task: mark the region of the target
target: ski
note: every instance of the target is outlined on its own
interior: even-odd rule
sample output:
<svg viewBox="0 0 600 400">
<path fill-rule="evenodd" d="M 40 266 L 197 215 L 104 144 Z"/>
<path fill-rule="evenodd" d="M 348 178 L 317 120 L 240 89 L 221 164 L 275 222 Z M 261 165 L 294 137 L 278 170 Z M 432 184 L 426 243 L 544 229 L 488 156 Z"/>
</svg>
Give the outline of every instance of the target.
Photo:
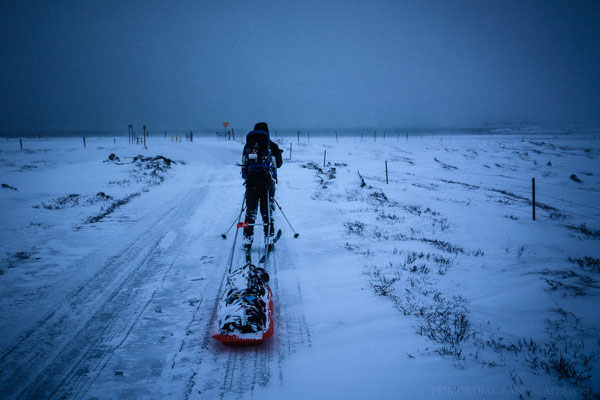
<svg viewBox="0 0 600 400">
<path fill-rule="evenodd" d="M 246 263 L 251 263 L 251 250 L 252 244 L 251 244 L 247 246 L 244 246 L 244 251 L 245 255 Z"/>
<path fill-rule="evenodd" d="M 282 233 L 281 229 L 279 229 L 276 234 L 274 238 L 273 239 L 272 245 L 273 245 L 281 238 L 282 234 Z"/>
<path fill-rule="evenodd" d="M 282 233 L 281 229 L 279 229 L 275 236 L 274 235 L 272 243 L 268 246 L 268 250 L 273 250 L 274 246 L 274 245 L 280 238 L 282 234 Z M 266 255 L 267 254 L 263 255 L 259 261 L 261 264 L 265 262 L 266 260 Z"/>
</svg>

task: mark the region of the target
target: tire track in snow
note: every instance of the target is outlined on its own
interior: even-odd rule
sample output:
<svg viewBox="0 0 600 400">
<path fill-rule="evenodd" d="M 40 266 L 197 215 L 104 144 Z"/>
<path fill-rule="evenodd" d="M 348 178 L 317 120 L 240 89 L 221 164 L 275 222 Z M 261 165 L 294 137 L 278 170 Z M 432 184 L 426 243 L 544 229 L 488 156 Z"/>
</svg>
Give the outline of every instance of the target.
<svg viewBox="0 0 600 400">
<path fill-rule="evenodd" d="M 146 306 L 151 295 L 149 289 L 142 286 L 157 274 L 164 276 L 165 264 L 170 266 L 178 254 L 174 246 L 181 248 L 183 241 L 175 241 L 164 253 L 156 248 L 172 225 L 184 225 L 186 218 L 198 207 L 207 187 L 195 188 L 151 225 L 148 230 L 127 249 L 110 259 L 92 278 L 72 291 L 66 300 L 25 334 L 7 351 L 0 358 L 0 369 L 4 371 L 0 391 L 1 397 L 45 398 L 59 395 L 66 389 L 69 397 L 76 397 L 88 384 L 94 373 L 120 344 Z M 164 263 L 158 262 L 167 256 L 171 262 Z"/>
<path fill-rule="evenodd" d="M 144 310 L 156 291 L 149 295 L 148 290 L 140 289 L 148 280 L 157 274 L 160 275 L 168 264 L 167 272 L 163 276 L 163 280 L 170 269 L 183 245 L 183 241 L 176 241 L 163 252 L 156 250 L 152 251 L 140 264 L 137 270 L 121 283 L 108 300 L 92 319 L 86 324 L 85 330 L 77 336 L 81 339 L 69 344 L 80 348 L 92 343 L 84 354 L 73 364 L 72 359 L 67 359 L 64 365 L 71 368 L 68 374 L 50 398 L 60 398 L 66 395 L 70 398 L 78 398 L 92 382 L 94 375 L 100 372 L 113 353 L 123 342 L 124 338 L 119 341 L 119 337 L 126 336 Z M 189 195 L 186 200 L 179 205 L 180 209 L 178 214 L 169 220 L 168 226 L 172 226 L 174 222 L 179 222 L 195 204 L 195 199 L 201 199 L 201 193 Z M 151 248 L 156 248 L 164 237 L 160 237 Z M 98 329 L 102 329 L 102 334 L 97 334 Z M 169 232 L 168 227 L 161 232 Z M 168 260 L 163 259 L 168 255 Z"/>
<path fill-rule="evenodd" d="M 161 285 L 148 295 L 148 291 L 131 295 L 128 288 L 124 289 L 120 288 L 121 292 L 107 305 L 108 310 L 102 309 L 101 315 L 109 314 L 115 316 L 109 321 L 104 321 L 93 318 L 87 331 L 93 334 L 98 325 L 107 323 L 110 329 L 95 345 L 91 346 L 72 368 L 70 373 L 51 398 L 81 398 L 97 376 L 101 373 L 116 350 L 126 341 L 135 325 L 155 296 L 178 257 L 181 251 L 187 245 L 183 241 L 175 243 L 178 245 L 169 247 L 166 252 L 146 262 L 154 266 L 164 263 L 168 266 L 161 279 Z M 137 281 L 127 286 L 143 285 L 146 277 L 141 275 Z M 116 304 L 126 304 L 119 308 L 118 312 L 110 312 Z M 95 372 L 83 374 L 77 372 L 82 370 Z M 136 301 L 133 313 L 128 311 Z M 173 255 L 167 259 L 163 259 L 165 254 Z"/>
<path fill-rule="evenodd" d="M 282 362 L 285 358 L 293 353 L 298 348 L 305 346 L 310 347 L 311 343 L 310 332 L 303 309 L 303 304 L 300 284 L 296 276 L 295 272 L 296 267 L 290 256 L 286 242 L 283 246 L 282 257 L 274 257 L 273 262 L 273 284 L 275 288 L 274 298 L 280 306 L 275 309 L 275 321 L 277 325 L 277 330 L 279 333 L 277 337 L 278 364 L 279 378 L 283 380 Z M 290 267 L 285 270 L 295 271 L 293 273 L 288 275 L 295 280 L 280 283 L 279 275 L 282 274 L 280 264 L 281 259 L 285 260 L 283 264 Z"/>
</svg>

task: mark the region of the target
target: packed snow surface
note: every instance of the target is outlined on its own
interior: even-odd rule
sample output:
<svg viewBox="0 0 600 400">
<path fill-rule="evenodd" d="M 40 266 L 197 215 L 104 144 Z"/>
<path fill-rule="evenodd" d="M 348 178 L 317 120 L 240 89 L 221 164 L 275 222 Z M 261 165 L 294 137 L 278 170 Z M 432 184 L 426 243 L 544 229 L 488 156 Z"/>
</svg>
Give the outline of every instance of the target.
<svg viewBox="0 0 600 400">
<path fill-rule="evenodd" d="M 147 150 L 122 138 L 87 138 L 85 149 L 80 138 L 33 139 L 0 141 L 0 248 L 0 398 L 58 399 L 351 398 L 583 398 L 600 394 L 600 302 L 600 141 L 592 134 L 547 135 L 527 132 L 509 135 L 499 131 L 492 136 L 367 137 L 277 139 L 285 151 L 276 196 L 298 239 L 278 209 L 274 221 L 284 234 L 266 263 L 273 295 L 275 334 L 259 346 L 232 349 L 211 338 L 234 235 L 220 238 L 240 211 L 244 190 L 238 165 L 243 143 L 197 137 L 193 142 L 173 143 L 167 138 L 149 137 Z M 240 242 L 233 267 L 245 265 Z M 536 220 L 532 219 L 532 177 L 535 181 Z"/>
</svg>

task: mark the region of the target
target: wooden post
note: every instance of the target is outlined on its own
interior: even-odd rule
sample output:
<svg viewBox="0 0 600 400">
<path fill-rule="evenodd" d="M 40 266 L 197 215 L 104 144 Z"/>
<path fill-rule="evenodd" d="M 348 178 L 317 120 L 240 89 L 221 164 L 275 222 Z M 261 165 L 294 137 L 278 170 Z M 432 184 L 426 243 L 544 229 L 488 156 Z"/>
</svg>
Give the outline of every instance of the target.
<svg viewBox="0 0 600 400">
<path fill-rule="evenodd" d="M 133 135 L 134 137 L 133 125 L 131 124 L 129 124 L 128 129 L 128 136 L 130 145 L 132 142 L 133 144 Z"/>
<path fill-rule="evenodd" d="M 147 149 L 146 142 L 146 127 L 147 126 L 143 125 L 143 133 L 144 137 L 143 135 L 144 145 L 144 149 Z"/>
<path fill-rule="evenodd" d="M 86 140 L 84 136 L 83 139 L 83 147 L 86 148 Z"/>
<path fill-rule="evenodd" d="M 190 142 L 193 143 L 193 133 L 191 129 L 190 132 Z"/>
<path fill-rule="evenodd" d="M 532 216 L 534 222 L 535 220 L 535 178 L 532 178 Z"/>
<path fill-rule="evenodd" d="M 338 136 L 338 131 L 335 132 L 336 139 L 336 143 L 339 143 Z"/>
<path fill-rule="evenodd" d="M 373 136 L 373 140 L 375 143 L 376 139 L 376 131 L 374 131 Z"/>
<path fill-rule="evenodd" d="M 116 138 L 113 138 L 113 144 L 116 144 Z"/>
<path fill-rule="evenodd" d="M 297 131 L 297 142 L 299 142 L 300 133 L 301 132 Z"/>
<path fill-rule="evenodd" d="M 292 142 L 290 142 L 290 151 L 289 160 L 291 160 L 292 154 Z"/>
<path fill-rule="evenodd" d="M 386 180 L 386 184 L 388 184 L 389 183 L 388 178 L 388 170 L 387 159 L 385 162 L 385 168 Z"/>
<path fill-rule="evenodd" d="M 323 165 L 325 168 L 326 164 L 326 150 L 324 150 L 324 158 Z"/>
<path fill-rule="evenodd" d="M 23 150 L 23 145 L 21 137 L 20 140 L 20 149 Z"/>
</svg>

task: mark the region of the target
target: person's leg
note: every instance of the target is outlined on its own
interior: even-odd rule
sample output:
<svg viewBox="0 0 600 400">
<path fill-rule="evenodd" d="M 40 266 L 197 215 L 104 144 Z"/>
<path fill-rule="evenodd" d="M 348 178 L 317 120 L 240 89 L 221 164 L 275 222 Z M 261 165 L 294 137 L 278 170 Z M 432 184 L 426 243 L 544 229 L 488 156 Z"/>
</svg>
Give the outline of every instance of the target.
<svg viewBox="0 0 600 400">
<path fill-rule="evenodd" d="M 274 199 L 275 193 L 275 185 L 273 184 L 270 189 L 269 192 L 270 200 L 269 198 L 271 208 L 270 210 L 271 222 L 270 220 L 271 226 L 271 235 L 274 235 L 275 230 L 274 225 L 274 221 L 275 203 Z"/>
<path fill-rule="evenodd" d="M 265 225 L 263 226 L 264 230 L 264 235 L 267 236 L 269 232 L 269 213 L 268 204 L 269 188 L 263 188 L 260 192 L 259 196 L 260 198 L 260 209 L 262 217 L 263 222 Z M 270 234 L 272 235 L 273 233 L 271 230 Z"/>
<path fill-rule="evenodd" d="M 250 224 L 254 224 L 256 219 L 258 204 L 259 200 L 258 191 L 255 189 L 247 188 L 246 193 L 246 213 L 245 222 Z M 244 228 L 244 236 L 248 238 L 253 237 L 254 229 L 253 225 L 248 227 Z"/>
</svg>

